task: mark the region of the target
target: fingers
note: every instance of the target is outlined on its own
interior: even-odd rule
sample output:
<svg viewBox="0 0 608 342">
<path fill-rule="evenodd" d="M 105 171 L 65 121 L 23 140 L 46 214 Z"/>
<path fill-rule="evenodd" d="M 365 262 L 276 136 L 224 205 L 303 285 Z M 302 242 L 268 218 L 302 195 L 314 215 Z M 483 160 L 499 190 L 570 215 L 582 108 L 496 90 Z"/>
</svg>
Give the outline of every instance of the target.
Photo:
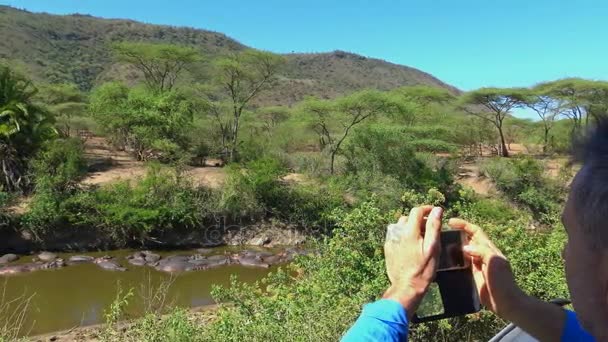
<svg viewBox="0 0 608 342">
<path fill-rule="evenodd" d="M 407 231 L 412 232 L 417 236 L 420 236 L 423 223 L 424 217 L 427 216 L 433 207 L 429 205 L 425 206 L 411 208 L 406 227 Z"/>
<path fill-rule="evenodd" d="M 463 246 L 463 252 L 468 255 L 476 259 L 480 259 L 484 264 L 488 264 L 492 256 L 496 254 L 494 250 L 490 246 L 483 244 L 469 244 Z"/>
<path fill-rule="evenodd" d="M 474 236 L 481 231 L 481 228 L 466 221 L 461 219 L 456 218 L 452 218 L 448 221 L 448 225 L 453 228 L 456 229 L 464 230 L 470 237 Z"/>
<path fill-rule="evenodd" d="M 441 221 L 443 213 L 443 209 L 440 207 L 434 207 L 428 216 L 426 223 L 424 239 L 423 247 L 425 255 L 432 255 L 435 251 L 439 251 L 439 242 L 442 222 Z"/>
<path fill-rule="evenodd" d="M 473 275 L 475 283 L 478 293 L 480 296 L 480 298 L 483 298 L 482 293 L 483 295 L 483 291 L 487 291 L 485 278 L 482 271 L 481 267 L 482 266 L 475 262 L 472 265 L 473 271 Z"/>
</svg>

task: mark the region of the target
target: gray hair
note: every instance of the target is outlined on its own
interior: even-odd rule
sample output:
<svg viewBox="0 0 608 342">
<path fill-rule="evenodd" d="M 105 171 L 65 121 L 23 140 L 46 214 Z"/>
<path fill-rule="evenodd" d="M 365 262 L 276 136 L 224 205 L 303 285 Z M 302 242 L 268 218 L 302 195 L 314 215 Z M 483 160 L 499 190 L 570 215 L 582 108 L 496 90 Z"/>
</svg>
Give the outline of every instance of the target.
<svg viewBox="0 0 608 342">
<path fill-rule="evenodd" d="M 589 132 L 584 140 L 578 143 L 578 152 L 575 156 L 583 165 L 572 185 L 571 195 L 574 202 L 575 216 L 590 245 L 597 249 L 608 249 L 608 120 L 601 120 L 594 129 Z"/>
</svg>

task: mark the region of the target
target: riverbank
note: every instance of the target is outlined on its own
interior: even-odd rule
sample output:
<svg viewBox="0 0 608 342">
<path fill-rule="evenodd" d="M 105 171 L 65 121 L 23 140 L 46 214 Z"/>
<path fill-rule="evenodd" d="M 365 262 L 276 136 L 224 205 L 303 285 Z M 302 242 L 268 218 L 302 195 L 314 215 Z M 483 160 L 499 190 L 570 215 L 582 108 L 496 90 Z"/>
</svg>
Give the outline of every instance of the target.
<svg viewBox="0 0 608 342">
<path fill-rule="evenodd" d="M 128 241 L 125 246 L 119 246 L 114 239 L 96 228 L 82 229 L 66 228 L 54 229 L 51 234 L 41 237 L 37 237 L 29 231 L 6 227 L 0 230 L 0 254 L 10 253 L 25 254 L 43 250 L 58 252 L 81 252 L 111 250 L 119 248 L 166 249 L 188 249 L 205 247 L 232 246 L 242 245 L 266 247 L 283 246 L 292 246 L 304 244 L 310 236 L 307 232 L 294 226 L 273 220 L 266 220 L 259 222 L 247 223 L 243 222 L 231 224 L 224 223 L 196 229 L 175 229 L 148 236 L 145 240 L 136 240 Z"/>
<path fill-rule="evenodd" d="M 104 324 L 97 324 L 95 325 L 76 327 L 69 329 L 46 334 L 28 337 L 25 341 L 34 342 L 93 342 L 102 342 L 103 330 L 108 327 Z M 220 306 L 213 304 L 191 308 L 187 310 L 189 319 L 199 325 L 209 324 L 216 316 L 216 312 Z M 125 334 L 134 323 L 133 321 L 124 321 L 117 324 L 115 329 Z"/>
</svg>

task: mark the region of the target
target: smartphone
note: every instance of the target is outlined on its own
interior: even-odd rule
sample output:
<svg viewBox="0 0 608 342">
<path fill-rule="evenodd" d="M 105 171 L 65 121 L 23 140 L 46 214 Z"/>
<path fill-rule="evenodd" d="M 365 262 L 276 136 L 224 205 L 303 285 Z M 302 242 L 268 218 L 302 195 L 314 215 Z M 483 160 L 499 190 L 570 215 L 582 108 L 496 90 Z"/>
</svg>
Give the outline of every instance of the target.
<svg viewBox="0 0 608 342">
<path fill-rule="evenodd" d="M 441 253 L 437 272 L 450 270 L 465 269 L 470 267 L 470 258 L 464 255 L 462 248 L 464 244 L 469 240 L 465 232 L 460 230 L 453 230 L 449 229 L 447 230 L 443 230 L 440 235 Z"/>
<path fill-rule="evenodd" d="M 441 254 L 436 277 L 413 317 L 412 323 L 428 322 L 446 318 L 455 317 L 477 312 L 481 309 L 481 306 L 470 265 L 470 258 L 465 255 L 462 250 L 463 245 L 469 240 L 464 231 L 447 229 L 441 232 Z"/>
</svg>

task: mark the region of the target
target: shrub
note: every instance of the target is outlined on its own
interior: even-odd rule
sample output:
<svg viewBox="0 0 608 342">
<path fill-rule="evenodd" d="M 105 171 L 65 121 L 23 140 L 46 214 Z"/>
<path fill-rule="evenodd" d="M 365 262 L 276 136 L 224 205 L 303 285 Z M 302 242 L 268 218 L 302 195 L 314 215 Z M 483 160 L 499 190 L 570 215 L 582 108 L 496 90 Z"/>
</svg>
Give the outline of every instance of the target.
<svg viewBox="0 0 608 342">
<path fill-rule="evenodd" d="M 44 191 L 35 195 L 29 212 L 25 214 L 22 220 L 24 226 L 36 233 L 43 234 L 58 228 L 66 228 L 99 229 L 106 232 L 114 241 L 120 244 L 135 240 L 142 240 L 151 233 L 169 229 L 201 227 L 204 219 L 210 216 L 215 208 L 210 204 L 212 195 L 208 190 L 195 188 L 177 177 L 174 171 L 164 169 L 157 165 L 152 165 L 143 179 L 135 184 L 126 181 L 110 184 L 94 190 L 78 190 L 64 196 L 56 192 Z"/>
<path fill-rule="evenodd" d="M 442 140 L 432 139 L 417 139 L 411 141 L 410 145 L 414 150 L 423 152 L 442 153 L 455 153 L 458 149 L 456 145 Z"/>
<path fill-rule="evenodd" d="M 530 157 L 519 157 L 510 159 L 498 158 L 492 159 L 484 163 L 481 168 L 482 172 L 489 176 L 496 184 L 497 188 L 501 190 L 512 200 L 528 208 L 541 223 L 552 224 L 556 223 L 557 213 L 559 209 L 559 204 L 563 202 L 566 188 L 564 180 L 552 180 L 543 176 L 543 165 L 538 161 Z"/>
<path fill-rule="evenodd" d="M 45 144 L 31 163 L 31 167 L 35 182 L 37 192 L 46 191 L 55 192 L 61 194 L 72 190 L 76 187 L 78 182 L 85 174 L 87 170 L 87 163 L 84 157 L 84 148 L 82 142 L 76 138 L 69 138 L 65 139 L 56 139 Z"/>
<path fill-rule="evenodd" d="M 417 158 L 414 149 L 410 146 L 410 142 L 397 130 L 384 127 L 377 127 L 359 130 L 346 147 L 344 153 L 347 160 L 346 165 L 347 173 L 358 174 L 362 172 L 376 173 L 391 176 L 399 180 L 404 188 L 420 191 L 425 191 L 432 187 L 436 187 L 445 192 L 452 184 L 451 170 L 443 165 L 435 170 L 428 167 L 424 162 Z"/>
<path fill-rule="evenodd" d="M 318 185 L 311 184 L 305 185 L 299 184 L 289 185 L 280 179 L 286 174 L 286 169 L 277 159 L 265 158 L 247 163 L 245 168 L 233 167 L 229 170 L 228 180 L 221 194 L 220 207 L 222 212 L 243 217 L 274 217 L 284 221 L 294 223 L 302 227 L 311 225 L 315 226 L 325 224 L 325 214 L 330 210 L 340 205 L 342 201 L 338 194 L 331 192 L 328 188 Z"/>
</svg>

